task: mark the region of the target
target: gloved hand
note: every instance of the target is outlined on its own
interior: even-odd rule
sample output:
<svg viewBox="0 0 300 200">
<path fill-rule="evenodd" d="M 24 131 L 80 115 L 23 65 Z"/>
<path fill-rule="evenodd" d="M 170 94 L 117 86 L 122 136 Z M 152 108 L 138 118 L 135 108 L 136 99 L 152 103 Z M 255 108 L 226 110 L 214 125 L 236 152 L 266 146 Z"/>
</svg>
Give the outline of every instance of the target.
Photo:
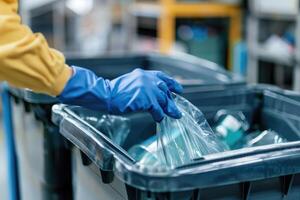
<svg viewBox="0 0 300 200">
<path fill-rule="evenodd" d="M 152 115 L 154 120 L 158 122 L 162 120 L 165 115 L 175 118 L 180 118 L 181 114 L 174 103 L 170 92 L 180 93 L 183 91 L 182 86 L 169 76 L 159 71 L 146 71 L 141 69 L 137 69 L 129 73 L 110 81 L 96 76 L 92 71 L 78 67 L 73 67 L 73 75 L 58 98 L 63 103 L 82 106 L 94 110 L 105 110 L 112 114 L 119 114 L 138 111 L 149 111 Z"/>
</svg>

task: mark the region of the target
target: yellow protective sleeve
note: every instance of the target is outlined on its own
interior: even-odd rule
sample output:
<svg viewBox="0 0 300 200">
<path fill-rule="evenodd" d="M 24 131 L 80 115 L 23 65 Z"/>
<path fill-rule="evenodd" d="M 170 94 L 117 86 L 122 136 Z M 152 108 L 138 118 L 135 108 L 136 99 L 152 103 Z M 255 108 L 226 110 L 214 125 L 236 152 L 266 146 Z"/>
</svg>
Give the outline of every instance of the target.
<svg viewBox="0 0 300 200">
<path fill-rule="evenodd" d="M 21 24 L 21 20 L 17 12 L 18 5 L 17 0 L 0 0 L 0 81 L 6 81 L 10 84 L 17 87 L 31 89 L 34 91 L 44 93 L 55 96 L 60 94 L 72 73 L 71 68 L 66 65 L 64 56 L 59 52 L 53 49 L 49 48 L 46 39 L 40 34 L 35 34 L 26 26 Z"/>
</svg>

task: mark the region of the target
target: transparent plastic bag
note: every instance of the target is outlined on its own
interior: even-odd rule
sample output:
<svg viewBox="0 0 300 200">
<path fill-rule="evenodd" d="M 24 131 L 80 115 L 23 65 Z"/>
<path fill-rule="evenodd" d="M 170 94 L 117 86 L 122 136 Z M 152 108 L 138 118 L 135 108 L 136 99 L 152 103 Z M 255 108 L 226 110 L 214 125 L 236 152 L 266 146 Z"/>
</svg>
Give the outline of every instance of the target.
<svg viewBox="0 0 300 200">
<path fill-rule="evenodd" d="M 130 131 L 130 126 L 129 119 L 125 117 L 110 115 L 104 114 L 100 116 L 85 116 L 83 119 L 98 130 L 103 133 L 108 137 L 116 144 L 122 146 Z"/>
<path fill-rule="evenodd" d="M 279 134 L 272 130 L 264 130 L 266 131 L 256 133 L 248 134 L 250 135 L 246 138 L 246 142 L 245 147 L 251 147 L 267 145 L 272 144 L 277 144 L 287 142 L 287 140 L 286 139 L 281 137 Z M 254 136 L 251 136 L 252 135 Z"/>
<path fill-rule="evenodd" d="M 159 153 L 158 152 L 162 149 L 158 149 L 157 141 L 157 136 L 153 136 L 144 141 L 141 144 L 137 144 L 130 148 L 128 152 L 131 157 L 135 160 L 138 165 L 148 167 L 156 168 L 164 167 L 159 157 L 158 158 Z"/>
<path fill-rule="evenodd" d="M 173 168 L 191 163 L 205 155 L 225 151 L 229 149 L 226 144 L 221 141 L 213 132 L 201 111 L 186 99 L 178 95 L 174 95 L 174 100 L 178 108 L 182 113 L 182 118 L 178 120 L 169 117 L 165 117 L 162 122 L 157 125 L 158 147 L 162 151 L 158 151 L 160 160 L 168 167 Z"/>
</svg>

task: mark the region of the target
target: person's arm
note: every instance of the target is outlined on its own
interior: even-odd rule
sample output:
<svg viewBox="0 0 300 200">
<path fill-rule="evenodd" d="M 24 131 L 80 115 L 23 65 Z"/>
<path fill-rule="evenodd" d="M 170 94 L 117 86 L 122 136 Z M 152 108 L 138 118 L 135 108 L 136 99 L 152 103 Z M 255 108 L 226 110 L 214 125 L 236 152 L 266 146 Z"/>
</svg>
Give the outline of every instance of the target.
<svg viewBox="0 0 300 200">
<path fill-rule="evenodd" d="M 39 34 L 35 34 L 26 26 L 21 24 L 21 20 L 17 12 L 18 5 L 17 0 L 0 0 L 0 81 L 6 81 L 10 84 L 17 87 L 28 88 L 38 92 L 49 94 L 54 96 L 59 95 L 64 88 L 72 73 L 71 68 L 66 65 L 64 56 L 59 52 L 49 47 L 43 35 Z"/>
<path fill-rule="evenodd" d="M 113 114 L 120 114 L 130 112 L 143 111 L 147 111 L 151 113 L 155 121 L 160 121 L 167 115 L 176 118 L 180 118 L 181 114 L 173 101 L 171 92 L 180 93 L 182 89 L 181 85 L 164 73 L 157 71 L 147 71 L 139 69 L 110 81 L 97 76 L 94 72 L 83 68 L 72 66 L 72 69 L 65 64 L 64 56 L 56 50 L 49 48 L 45 38 L 40 34 L 35 34 L 27 27 L 21 24 L 20 19 L 17 13 L 17 0 L 0 0 L 0 81 L 7 81 L 12 85 L 19 87 L 32 89 L 36 92 L 46 93 L 57 97 L 60 102 L 70 104 L 77 105 L 96 110 L 103 110 Z"/>
</svg>

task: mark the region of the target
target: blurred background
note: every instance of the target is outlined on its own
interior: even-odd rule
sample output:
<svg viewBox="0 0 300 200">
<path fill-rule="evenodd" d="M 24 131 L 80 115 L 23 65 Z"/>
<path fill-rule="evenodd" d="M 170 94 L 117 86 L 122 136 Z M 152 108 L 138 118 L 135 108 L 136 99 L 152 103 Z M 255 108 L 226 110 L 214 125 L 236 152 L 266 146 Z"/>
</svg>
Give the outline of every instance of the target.
<svg viewBox="0 0 300 200">
<path fill-rule="evenodd" d="M 283 88 L 300 91 L 299 53 L 300 21 L 299 0 L 176 0 L 44 0 L 20 0 L 20 12 L 23 22 L 31 27 L 33 31 L 43 33 L 51 46 L 63 52 L 67 58 L 78 57 L 93 57 L 119 54 L 140 53 L 153 51 L 170 54 L 178 52 L 185 53 L 209 60 L 232 72 L 237 73 L 245 77 L 249 83 L 267 83 L 279 86 Z M 0 199 L 6 199 L 6 179 L 5 148 L 1 127 L 0 132 Z"/>
<path fill-rule="evenodd" d="M 29 25 L 34 31 L 43 33 L 51 46 L 60 50 L 68 57 L 87 57 L 114 54 L 127 54 L 131 52 L 141 53 L 142 52 L 157 51 L 165 53 L 182 52 L 194 55 L 214 62 L 227 69 L 243 75 L 251 82 L 269 83 L 290 89 L 295 89 L 297 80 L 293 72 L 294 68 L 297 64 L 296 54 L 297 50 L 296 39 L 298 28 L 297 17 L 299 13 L 299 5 L 298 0 L 268 0 L 264 1 L 254 0 L 141 0 L 63 0 L 59 1 L 51 0 L 27 0 L 22 2 L 20 11 L 24 23 Z"/>
</svg>

